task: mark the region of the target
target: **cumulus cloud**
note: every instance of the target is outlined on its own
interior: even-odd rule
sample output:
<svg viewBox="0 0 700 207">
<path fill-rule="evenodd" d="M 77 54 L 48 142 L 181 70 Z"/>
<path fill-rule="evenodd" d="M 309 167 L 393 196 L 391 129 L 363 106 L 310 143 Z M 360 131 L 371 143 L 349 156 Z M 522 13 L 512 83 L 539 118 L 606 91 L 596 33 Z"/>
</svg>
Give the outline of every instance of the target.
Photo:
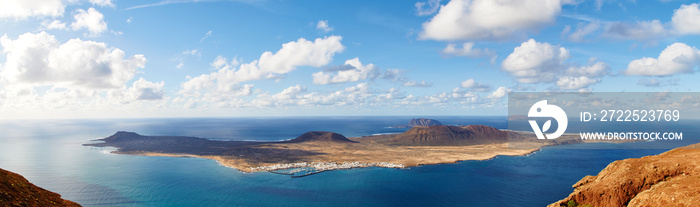
<svg viewBox="0 0 700 207">
<path fill-rule="evenodd" d="M 510 89 L 509 89 L 505 87 L 500 87 L 498 88 L 487 96 L 487 98 L 494 99 L 498 99 L 502 98 L 506 96 L 509 91 L 510 93 Z"/>
<path fill-rule="evenodd" d="M 75 21 L 70 25 L 73 30 L 86 29 L 89 31 L 88 36 L 99 36 L 103 32 L 107 30 L 107 24 L 104 20 L 104 15 L 92 7 L 87 10 L 79 9 L 75 10 L 76 14 L 74 16 Z"/>
<path fill-rule="evenodd" d="M 329 32 L 333 30 L 334 28 L 329 26 L 328 21 L 326 20 L 321 20 L 317 22 L 316 29 L 326 32 Z"/>
<path fill-rule="evenodd" d="M 492 50 L 487 48 L 486 49 L 474 48 L 474 43 L 472 42 L 465 42 L 467 43 L 463 43 L 462 48 L 458 48 L 456 44 L 451 43 L 446 46 L 441 52 L 444 54 L 454 56 L 465 56 L 474 58 L 490 56 L 494 56 L 496 52 Z"/>
<path fill-rule="evenodd" d="M 700 34 L 700 18 L 700 11 L 698 3 L 694 3 L 689 5 L 683 5 L 678 9 L 674 11 L 671 22 L 676 31 L 680 34 Z"/>
<path fill-rule="evenodd" d="M 530 39 L 514 49 L 514 50 L 502 63 L 503 69 L 516 79 L 519 83 L 529 83 L 550 82 L 554 80 L 560 71 L 561 67 L 570 57 L 569 51 L 565 48 L 552 45 L 548 43 L 543 43 L 537 42 L 533 39 Z"/>
<path fill-rule="evenodd" d="M 600 80 L 593 78 L 592 78 L 585 76 L 574 77 L 568 76 L 567 76 L 559 78 L 556 82 L 556 85 L 561 89 L 568 90 L 579 89 L 587 87 L 590 85 L 597 83 Z"/>
<path fill-rule="evenodd" d="M 261 72 L 262 73 L 273 73 L 282 74 L 290 72 L 301 66 L 321 67 L 328 64 L 336 53 L 342 52 L 345 48 L 341 43 L 342 37 L 338 36 L 331 36 L 323 38 L 318 38 L 313 41 L 309 41 L 303 38 L 301 38 L 296 41 L 290 42 L 283 44 L 281 49 L 274 53 L 268 51 L 262 54 L 256 64 L 258 68 L 254 69 L 255 68 L 245 69 L 248 71 L 243 71 L 255 76 L 255 73 Z"/>
<path fill-rule="evenodd" d="M 6 61 L 0 74 L 4 80 L 14 83 L 41 85 L 49 85 L 53 84 L 86 88 L 116 88 L 123 87 L 126 81 L 132 79 L 137 70 L 144 67 L 147 60 L 143 55 L 126 56 L 122 49 L 108 48 L 106 44 L 92 41 L 85 41 L 78 39 L 72 39 L 62 44 L 56 40 L 54 36 L 44 32 L 38 33 L 26 33 L 13 40 L 6 35 L 0 38 L 0 43 L 6 56 Z"/>
<path fill-rule="evenodd" d="M 408 81 L 404 83 L 403 82 L 403 86 L 410 87 L 428 87 L 432 86 L 432 83 L 429 83 L 423 80 L 423 81 L 418 82 L 414 81 Z"/>
<path fill-rule="evenodd" d="M 291 86 L 276 94 L 264 93 L 260 94 L 252 101 L 250 103 L 252 107 L 265 107 L 288 106 L 301 106 L 308 105 L 312 106 L 327 105 L 339 106 L 354 105 L 360 105 L 369 104 L 376 99 L 367 83 L 359 83 L 359 84 L 336 91 L 325 93 L 314 92 L 310 93 L 306 93 L 306 88 L 300 85 Z"/>
<path fill-rule="evenodd" d="M 72 39 L 65 42 L 59 42 L 55 37 L 44 32 L 23 34 L 14 39 L 5 35 L 0 37 L 1 53 L 5 62 L 1 64 L 0 75 L 0 110 L 4 113 L 18 114 L 23 117 L 37 116 L 42 117 L 62 117 L 91 116 L 95 110 L 104 112 L 108 111 L 120 114 L 114 110 L 127 110 L 135 112 L 154 109 L 159 103 L 142 104 L 144 100 L 158 101 L 162 105 L 165 94 L 163 90 L 164 82 L 151 82 L 141 78 L 130 85 L 126 85 L 140 69 L 144 67 L 147 61 L 143 55 L 127 56 L 122 50 L 108 47 L 105 43 Z"/>
<path fill-rule="evenodd" d="M 656 40 L 661 38 L 670 37 L 681 35 L 693 35 L 700 34 L 700 11 L 698 3 L 694 3 L 689 5 L 683 5 L 678 9 L 674 10 L 672 17 L 670 22 L 664 23 L 657 19 L 648 21 L 626 22 L 609 22 L 604 25 L 604 30 L 602 34 L 602 37 L 614 39 L 627 39 L 644 41 L 651 40 Z"/>
<path fill-rule="evenodd" d="M 221 105 L 230 106 L 244 104 L 241 100 L 235 98 L 252 94 L 252 84 L 240 84 L 247 81 L 274 78 L 279 75 L 288 73 L 301 66 L 321 67 L 328 64 L 336 53 L 343 51 L 345 47 L 340 42 L 342 37 L 338 36 L 329 36 L 331 37 L 317 38 L 313 42 L 302 38 L 296 41 L 285 43 L 280 50 L 274 53 L 268 51 L 262 54 L 259 59 L 251 62 L 242 64 L 235 58 L 229 61 L 228 59 L 222 56 L 218 56 L 210 65 L 218 70 L 208 74 L 204 74 L 194 77 L 186 77 L 189 79 L 182 83 L 179 93 L 186 97 L 195 98 L 202 101 L 218 103 Z"/>
<path fill-rule="evenodd" d="M 377 75 L 376 71 L 376 67 L 372 64 L 362 65 L 358 57 L 345 61 L 345 65 L 350 67 L 349 69 L 337 71 L 336 74 L 333 74 L 321 71 L 312 74 L 314 84 L 330 84 L 350 82 L 355 82 L 365 80 L 369 78 L 373 78 Z"/>
<path fill-rule="evenodd" d="M 104 7 L 115 7 L 111 0 L 90 0 L 88 1 L 94 5 L 96 5 Z"/>
<path fill-rule="evenodd" d="M 470 91 L 482 92 L 486 92 L 491 90 L 491 86 L 489 85 L 476 82 L 474 79 L 469 79 L 461 82 L 461 87 L 464 88 L 472 90 Z"/>
<path fill-rule="evenodd" d="M 431 15 L 438 11 L 438 10 L 440 6 L 440 1 L 442 0 L 429 0 L 426 2 L 416 2 L 414 6 L 416 7 L 417 14 L 418 16 L 422 16 Z"/>
<path fill-rule="evenodd" d="M 306 97 L 302 96 L 302 92 L 306 92 L 306 87 L 299 85 L 294 85 L 296 86 L 291 86 L 287 88 L 276 94 L 272 94 L 266 93 L 258 95 L 251 103 L 253 106 L 258 107 L 285 106 L 298 105 L 304 105 Z"/>
<path fill-rule="evenodd" d="M 0 19 L 4 18 L 21 19 L 25 19 L 31 17 L 57 17 L 62 16 L 64 12 L 65 6 L 61 0 L 16 0 L 18 1 L 10 0 L 4 0 L 0 2 Z"/>
<path fill-rule="evenodd" d="M 138 79 L 140 80 L 135 81 L 126 93 L 128 100 L 158 100 L 163 99 L 164 95 L 163 87 L 165 83 L 161 81 L 157 83 L 147 81 L 143 78 Z"/>
<path fill-rule="evenodd" d="M 511 37 L 515 35 L 521 35 L 529 31 L 535 31 L 543 26 L 554 22 L 556 17 L 561 11 L 561 7 L 563 3 L 559 0 L 508 0 L 502 1 L 480 0 L 452 0 L 440 8 L 437 14 L 430 20 L 422 24 L 423 30 L 419 36 L 422 39 L 428 39 L 448 41 L 453 40 L 486 40 L 503 39 Z"/>
<path fill-rule="evenodd" d="M 502 63 L 502 68 L 512 76 L 520 83 L 544 83 L 555 82 L 562 89 L 567 90 L 580 89 L 591 85 L 598 82 L 598 78 L 608 74 L 609 67 L 606 63 L 598 61 L 594 58 L 590 59 L 588 65 L 580 66 L 565 62 L 571 57 L 569 52 L 566 48 L 552 45 L 548 43 L 540 43 L 531 38 L 514 49 L 514 50 Z"/>
<path fill-rule="evenodd" d="M 658 58 L 645 57 L 641 59 L 637 59 L 630 62 L 627 68 L 624 72 L 625 75 L 650 76 L 666 76 L 685 73 L 693 73 L 695 68 L 700 62 L 700 51 L 694 47 L 689 46 L 683 43 L 674 43 L 663 50 Z"/>
</svg>

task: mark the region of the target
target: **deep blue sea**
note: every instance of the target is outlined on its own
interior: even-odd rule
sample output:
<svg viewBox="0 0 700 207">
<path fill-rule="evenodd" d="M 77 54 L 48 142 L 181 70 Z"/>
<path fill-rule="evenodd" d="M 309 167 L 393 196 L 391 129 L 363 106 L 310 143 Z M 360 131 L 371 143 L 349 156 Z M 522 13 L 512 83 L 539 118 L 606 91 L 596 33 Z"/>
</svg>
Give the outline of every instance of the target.
<svg viewBox="0 0 700 207">
<path fill-rule="evenodd" d="M 566 197 L 573 190 L 570 186 L 586 175 L 595 175 L 612 161 L 658 154 L 674 147 L 700 142 L 700 125 L 692 123 L 678 125 L 684 132 L 684 140 L 661 146 L 651 143 L 597 144 L 601 147 L 548 147 L 527 156 L 500 156 L 486 161 L 466 161 L 453 164 L 430 165 L 405 169 L 367 168 L 331 171 L 301 178 L 294 178 L 265 172 L 245 173 L 219 165 L 216 161 L 196 158 L 151 157 L 110 154 L 111 149 L 81 146 L 91 140 L 107 137 L 118 131 L 131 131 L 146 135 L 164 135 L 193 136 L 223 140 L 286 140 L 312 130 L 334 131 L 349 137 L 401 132 L 407 129 L 389 127 L 406 124 L 411 117 L 274 117 L 270 118 L 203 118 L 11 121 L 0 121 L 0 168 L 19 173 L 35 184 L 86 206 L 543 206 Z M 508 127 L 506 117 L 425 117 L 437 119 L 444 124 L 457 125 L 481 124 L 503 129 Z M 642 144 L 661 149 L 623 149 Z"/>
</svg>

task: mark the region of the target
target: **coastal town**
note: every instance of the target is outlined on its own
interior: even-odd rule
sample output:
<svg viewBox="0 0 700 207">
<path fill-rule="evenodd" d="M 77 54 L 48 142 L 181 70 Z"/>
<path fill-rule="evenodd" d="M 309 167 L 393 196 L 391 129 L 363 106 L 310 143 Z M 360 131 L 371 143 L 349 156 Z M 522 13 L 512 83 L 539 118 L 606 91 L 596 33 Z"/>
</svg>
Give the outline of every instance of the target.
<svg viewBox="0 0 700 207">
<path fill-rule="evenodd" d="M 290 175 L 293 177 L 301 177 L 326 171 L 342 169 L 346 169 L 366 167 L 373 167 L 396 168 L 402 168 L 406 167 L 402 164 L 397 164 L 385 162 L 362 163 L 360 162 L 344 162 L 340 163 L 334 162 L 313 162 L 309 163 L 305 162 L 299 162 L 295 163 L 289 163 L 255 167 L 251 167 L 250 171 L 254 172 L 259 171 L 266 171 L 275 173 L 279 174 Z M 289 169 L 293 169 L 288 171 L 282 172 L 275 172 L 281 170 L 287 170 Z"/>
</svg>

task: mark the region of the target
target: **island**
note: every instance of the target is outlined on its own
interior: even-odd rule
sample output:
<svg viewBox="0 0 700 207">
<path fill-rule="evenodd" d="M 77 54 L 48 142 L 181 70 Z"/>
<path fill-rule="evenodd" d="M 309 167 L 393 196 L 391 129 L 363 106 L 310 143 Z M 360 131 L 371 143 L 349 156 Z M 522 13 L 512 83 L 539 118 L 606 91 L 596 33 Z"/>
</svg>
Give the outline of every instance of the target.
<svg viewBox="0 0 700 207">
<path fill-rule="evenodd" d="M 246 172 L 267 171 L 299 177 L 329 170 L 376 166 L 376 167 L 401 168 L 432 164 L 451 163 L 467 160 L 485 160 L 500 155 L 512 156 L 529 154 L 544 146 L 564 144 L 583 143 L 577 135 L 565 135 L 555 140 L 537 140 L 533 133 L 502 130 L 482 125 L 455 126 L 447 125 L 434 125 L 432 126 L 416 126 L 400 134 L 389 134 L 348 138 L 338 133 L 318 131 L 307 132 L 291 140 L 271 142 L 241 141 L 226 141 L 212 140 L 194 137 L 168 136 L 145 136 L 132 132 L 120 131 L 111 136 L 96 140 L 102 142 L 85 144 L 85 146 L 106 147 L 115 147 L 119 150 L 112 153 L 151 156 L 194 157 L 217 160 L 220 164 Z"/>
<path fill-rule="evenodd" d="M 55 206 L 78 207 L 81 205 L 71 201 L 62 199 L 60 194 L 46 190 L 31 183 L 27 179 L 20 175 L 0 168 L 0 206 Z"/>
<path fill-rule="evenodd" d="M 700 158 L 700 143 L 678 148 L 656 155 L 630 159 L 619 160 L 611 163 L 596 176 L 586 176 L 572 186 L 575 190 L 568 197 L 549 205 L 550 207 L 567 206 L 697 206 L 700 196 Z"/>
<path fill-rule="evenodd" d="M 411 128 L 417 126 L 431 126 L 442 125 L 442 123 L 436 120 L 432 119 L 421 118 L 415 119 L 415 118 L 411 120 L 410 120 L 408 125 L 403 125 L 393 126 L 396 128 Z"/>
</svg>

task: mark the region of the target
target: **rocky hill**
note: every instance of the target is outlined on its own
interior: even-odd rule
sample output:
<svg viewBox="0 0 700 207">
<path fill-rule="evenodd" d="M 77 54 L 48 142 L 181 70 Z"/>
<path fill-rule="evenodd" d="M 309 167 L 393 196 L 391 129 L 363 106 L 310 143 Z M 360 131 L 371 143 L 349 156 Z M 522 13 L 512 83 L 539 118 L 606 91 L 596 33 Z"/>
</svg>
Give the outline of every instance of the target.
<svg viewBox="0 0 700 207">
<path fill-rule="evenodd" d="M 78 204 L 71 201 L 62 199 L 59 194 L 46 190 L 31 183 L 21 175 L 8 171 L 0 169 L 0 206 L 81 206 Z"/>
<path fill-rule="evenodd" d="M 294 139 L 288 141 L 288 142 L 295 143 L 305 142 L 320 141 L 332 142 L 349 143 L 355 143 L 355 141 L 353 141 L 340 134 L 331 132 L 319 131 L 311 131 L 303 134 Z"/>
<path fill-rule="evenodd" d="M 410 120 L 408 125 L 406 125 L 394 126 L 397 128 L 409 128 L 417 126 L 434 126 L 441 125 L 443 124 L 438 121 L 433 119 L 419 118 L 418 119 L 414 119 Z"/>
<path fill-rule="evenodd" d="M 395 135 L 390 141 L 394 144 L 407 145 L 444 146 L 459 145 L 491 144 L 494 143 L 503 143 L 508 141 L 508 132 L 497 129 L 492 127 L 480 125 L 471 125 L 462 127 L 445 125 L 437 125 L 435 126 L 417 126 L 410 129 L 403 133 Z"/>
<path fill-rule="evenodd" d="M 574 191 L 566 198 L 550 205 L 555 206 L 696 206 L 700 201 L 700 168 L 700 143 L 689 146 L 678 148 L 658 155 L 632 159 L 619 160 L 610 164 L 596 176 L 587 176 L 573 185 Z"/>
</svg>

